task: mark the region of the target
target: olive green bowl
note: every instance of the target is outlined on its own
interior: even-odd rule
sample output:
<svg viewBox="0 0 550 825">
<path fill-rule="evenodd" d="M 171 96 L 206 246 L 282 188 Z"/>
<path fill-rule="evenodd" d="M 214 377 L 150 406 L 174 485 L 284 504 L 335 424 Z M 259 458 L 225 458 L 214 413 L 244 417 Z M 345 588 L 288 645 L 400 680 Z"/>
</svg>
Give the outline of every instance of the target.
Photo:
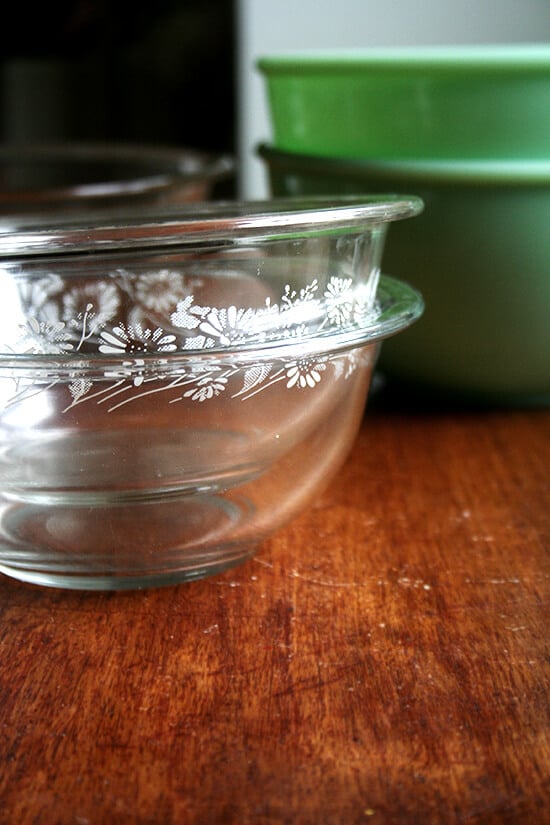
<svg viewBox="0 0 550 825">
<path fill-rule="evenodd" d="M 258 61 L 258 68 L 264 79 L 273 131 L 272 143 L 281 150 L 353 158 L 548 158 L 550 142 L 550 44 L 384 48 L 363 50 L 313 51 L 265 56 Z"/>
<path fill-rule="evenodd" d="M 379 365 L 390 376 L 435 391 L 504 405 L 545 404 L 550 403 L 550 161 L 466 162 L 380 162 L 362 163 L 286 153 L 264 146 L 258 150 L 267 167 L 273 194 L 312 194 L 406 192 L 421 196 L 426 207 L 410 229 L 406 221 L 394 227 L 382 261 L 384 270 L 410 282 L 425 295 L 426 309 L 422 320 L 396 340 L 386 342 Z"/>
</svg>

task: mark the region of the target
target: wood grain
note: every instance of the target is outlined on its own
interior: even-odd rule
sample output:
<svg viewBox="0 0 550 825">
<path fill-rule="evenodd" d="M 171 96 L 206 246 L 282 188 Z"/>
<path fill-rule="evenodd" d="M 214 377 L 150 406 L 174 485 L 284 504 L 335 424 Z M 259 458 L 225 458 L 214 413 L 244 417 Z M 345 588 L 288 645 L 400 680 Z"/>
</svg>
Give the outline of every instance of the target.
<svg viewBox="0 0 550 825">
<path fill-rule="evenodd" d="M 118 593 L 70 593 L 0 580 L 0 822 L 16 825 L 122 825 L 126 823 L 238 823 L 242 825 L 438 824 L 499 825 L 549 822 L 550 718 L 548 696 L 548 648 L 550 577 L 550 411 L 394 411 L 374 406 L 368 413 L 351 457 L 319 502 L 261 548 L 256 558 L 229 573 L 195 583 L 149 591 Z"/>
</svg>

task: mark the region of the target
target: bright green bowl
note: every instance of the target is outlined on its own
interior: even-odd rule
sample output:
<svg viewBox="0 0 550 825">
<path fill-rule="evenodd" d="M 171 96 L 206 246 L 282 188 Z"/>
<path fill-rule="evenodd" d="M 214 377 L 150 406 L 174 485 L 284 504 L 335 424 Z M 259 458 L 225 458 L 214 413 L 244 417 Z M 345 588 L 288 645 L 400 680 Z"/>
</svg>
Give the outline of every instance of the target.
<svg viewBox="0 0 550 825">
<path fill-rule="evenodd" d="M 273 132 L 273 146 L 288 151 L 354 158 L 550 158 L 550 44 L 512 46 L 426 47 L 327 52 L 314 51 L 263 57 L 257 63 L 265 81 Z"/>
<path fill-rule="evenodd" d="M 550 403 L 550 160 L 525 162 L 387 162 L 365 163 L 304 156 L 262 147 L 259 153 L 267 165 L 273 194 L 344 194 L 374 192 L 409 192 L 421 196 L 426 208 L 409 229 L 406 221 L 393 227 L 383 258 L 384 270 L 412 283 L 424 294 L 426 308 L 423 320 L 394 341 L 388 341 L 381 354 L 380 368 L 397 378 L 429 389 L 501 404 Z"/>
</svg>

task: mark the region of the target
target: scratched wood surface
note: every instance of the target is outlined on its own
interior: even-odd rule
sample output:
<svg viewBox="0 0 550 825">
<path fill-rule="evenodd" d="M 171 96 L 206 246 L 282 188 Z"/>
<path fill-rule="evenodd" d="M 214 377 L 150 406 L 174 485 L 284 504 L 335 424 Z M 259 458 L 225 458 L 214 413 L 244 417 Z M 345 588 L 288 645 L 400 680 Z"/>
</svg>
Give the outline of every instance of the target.
<svg viewBox="0 0 550 825">
<path fill-rule="evenodd" d="M 199 823 L 318 825 L 417 825 L 497 825 L 550 823 L 550 736 L 548 648 L 550 577 L 550 412 L 387 411 L 374 405 L 368 412 L 352 456 L 316 505 L 262 547 L 256 559 L 227 574 L 191 584 L 145 592 L 98 594 L 54 591 L 0 579 L 0 822 L 16 825 L 93 825 Z"/>
</svg>

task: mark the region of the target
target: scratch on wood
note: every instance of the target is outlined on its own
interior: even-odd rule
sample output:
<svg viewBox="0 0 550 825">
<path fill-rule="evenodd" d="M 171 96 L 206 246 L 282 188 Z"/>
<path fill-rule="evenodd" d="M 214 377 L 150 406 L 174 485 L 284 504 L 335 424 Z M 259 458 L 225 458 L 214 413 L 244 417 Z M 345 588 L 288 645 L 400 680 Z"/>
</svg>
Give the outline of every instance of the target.
<svg viewBox="0 0 550 825">
<path fill-rule="evenodd" d="M 431 585 L 425 582 L 421 579 L 411 579 L 407 577 L 400 577 L 397 581 L 398 584 L 404 587 L 408 587 L 412 588 L 417 589 L 421 588 L 427 591 L 431 589 Z"/>
<path fill-rule="evenodd" d="M 205 634 L 209 634 L 216 631 L 219 631 L 219 625 L 216 623 L 206 628 L 202 631 Z"/>
<path fill-rule="evenodd" d="M 365 586 L 368 582 L 345 582 L 335 581 L 328 579 L 321 579 L 301 574 L 298 570 L 293 569 L 288 573 L 289 577 L 301 580 L 314 585 L 333 588 L 352 588 Z"/>
<path fill-rule="evenodd" d="M 267 567 L 273 569 L 273 564 L 262 559 L 255 557 L 251 560 L 258 564 L 260 564 L 265 567 Z"/>
</svg>

